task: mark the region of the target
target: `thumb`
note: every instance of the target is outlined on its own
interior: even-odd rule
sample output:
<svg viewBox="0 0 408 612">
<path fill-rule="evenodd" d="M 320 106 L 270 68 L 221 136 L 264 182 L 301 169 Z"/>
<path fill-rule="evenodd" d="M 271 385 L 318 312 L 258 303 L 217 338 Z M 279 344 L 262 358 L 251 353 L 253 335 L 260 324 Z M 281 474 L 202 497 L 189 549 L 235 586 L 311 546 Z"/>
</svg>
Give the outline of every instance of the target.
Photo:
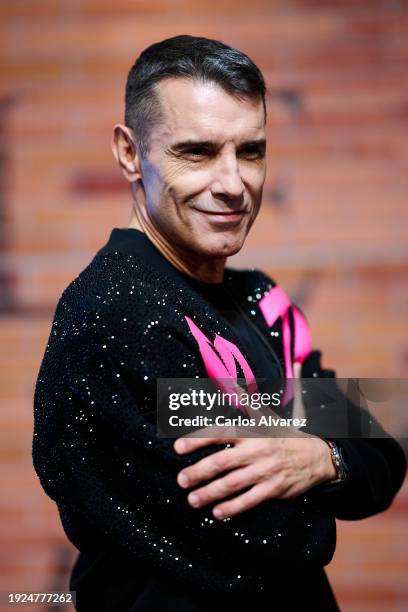
<svg viewBox="0 0 408 612">
<path fill-rule="evenodd" d="M 293 365 L 294 378 L 300 378 L 301 376 L 302 367 L 302 363 L 298 362 L 294 362 Z"/>
<path fill-rule="evenodd" d="M 303 418 L 305 415 L 305 408 L 303 402 L 303 397 L 301 381 L 301 376 L 302 364 L 299 362 L 294 362 L 293 365 L 294 380 L 294 389 L 295 391 L 292 418 Z"/>
</svg>

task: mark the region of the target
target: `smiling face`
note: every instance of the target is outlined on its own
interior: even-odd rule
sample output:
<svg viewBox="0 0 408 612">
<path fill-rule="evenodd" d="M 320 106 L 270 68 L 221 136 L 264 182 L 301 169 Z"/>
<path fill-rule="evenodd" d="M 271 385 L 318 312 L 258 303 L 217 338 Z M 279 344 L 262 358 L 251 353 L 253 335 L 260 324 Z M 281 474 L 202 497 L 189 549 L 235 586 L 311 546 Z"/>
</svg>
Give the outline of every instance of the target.
<svg viewBox="0 0 408 612">
<path fill-rule="evenodd" d="M 193 252 L 197 257 L 212 258 L 227 257 L 239 251 L 259 211 L 266 169 L 265 160 L 265 120 L 262 100 L 240 100 L 227 93 L 216 84 L 181 78 L 167 78 L 157 84 L 163 119 L 152 127 L 149 134 L 149 151 L 147 159 L 140 160 L 143 186 L 141 204 L 148 221 L 165 241 L 174 242 L 179 249 Z"/>
</svg>

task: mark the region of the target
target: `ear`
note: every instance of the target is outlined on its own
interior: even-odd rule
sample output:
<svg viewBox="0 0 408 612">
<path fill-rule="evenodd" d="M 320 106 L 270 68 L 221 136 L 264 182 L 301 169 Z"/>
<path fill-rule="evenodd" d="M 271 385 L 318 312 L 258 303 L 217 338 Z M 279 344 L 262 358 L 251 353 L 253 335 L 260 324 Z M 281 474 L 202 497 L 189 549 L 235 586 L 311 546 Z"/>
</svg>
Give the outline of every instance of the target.
<svg viewBox="0 0 408 612">
<path fill-rule="evenodd" d="M 140 158 L 134 132 L 128 127 L 120 124 L 116 124 L 113 129 L 111 144 L 113 154 L 127 180 L 132 183 L 142 178 Z"/>
</svg>

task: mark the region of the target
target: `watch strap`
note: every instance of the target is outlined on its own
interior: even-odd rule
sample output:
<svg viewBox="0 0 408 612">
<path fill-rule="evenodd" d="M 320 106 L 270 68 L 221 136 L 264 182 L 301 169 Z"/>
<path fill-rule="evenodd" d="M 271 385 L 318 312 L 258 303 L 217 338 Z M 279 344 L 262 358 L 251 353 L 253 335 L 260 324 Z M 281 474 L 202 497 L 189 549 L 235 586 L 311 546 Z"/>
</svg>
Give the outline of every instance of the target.
<svg viewBox="0 0 408 612">
<path fill-rule="evenodd" d="M 342 455 L 340 447 L 331 440 L 323 439 L 327 443 L 331 450 L 331 454 L 333 465 L 335 466 L 337 475 L 335 479 L 327 482 L 327 484 L 343 482 L 346 478 L 347 473 L 344 461 Z"/>
</svg>

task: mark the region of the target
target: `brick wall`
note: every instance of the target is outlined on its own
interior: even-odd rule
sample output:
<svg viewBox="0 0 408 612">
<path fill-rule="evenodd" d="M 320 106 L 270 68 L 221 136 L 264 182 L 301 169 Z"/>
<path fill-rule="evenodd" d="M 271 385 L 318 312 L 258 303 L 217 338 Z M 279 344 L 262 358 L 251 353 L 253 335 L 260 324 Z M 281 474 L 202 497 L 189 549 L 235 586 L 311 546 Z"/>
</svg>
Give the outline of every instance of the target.
<svg viewBox="0 0 408 612">
<path fill-rule="evenodd" d="M 129 67 L 145 45 L 182 32 L 219 38 L 249 53 L 264 72 L 270 89 L 268 131 L 268 172 L 262 210 L 244 249 L 229 262 L 237 266 L 258 266 L 272 275 L 304 309 L 312 327 L 315 346 L 323 351 L 324 366 L 334 368 L 339 376 L 406 377 L 408 372 L 408 209 L 406 205 L 408 152 L 408 1 L 321 0 L 183 1 L 86 0 L 66 2 L 13 0 L 0 6 L 0 142 L 0 335 L 3 348 L 0 365 L 2 502 L 0 508 L 1 589 L 64 589 L 75 550 L 66 542 L 54 504 L 43 493 L 31 467 L 32 405 L 33 387 L 47 339 L 53 311 L 61 291 L 106 240 L 112 227 L 126 227 L 130 212 L 129 188 L 116 166 L 109 148 L 113 123 L 122 122 L 125 78 Z M 408 554 L 406 543 L 408 490 L 405 485 L 390 511 L 363 521 L 339 523 L 339 545 L 328 573 L 344 610 L 403 610 L 408 604 L 406 581 Z"/>
</svg>

